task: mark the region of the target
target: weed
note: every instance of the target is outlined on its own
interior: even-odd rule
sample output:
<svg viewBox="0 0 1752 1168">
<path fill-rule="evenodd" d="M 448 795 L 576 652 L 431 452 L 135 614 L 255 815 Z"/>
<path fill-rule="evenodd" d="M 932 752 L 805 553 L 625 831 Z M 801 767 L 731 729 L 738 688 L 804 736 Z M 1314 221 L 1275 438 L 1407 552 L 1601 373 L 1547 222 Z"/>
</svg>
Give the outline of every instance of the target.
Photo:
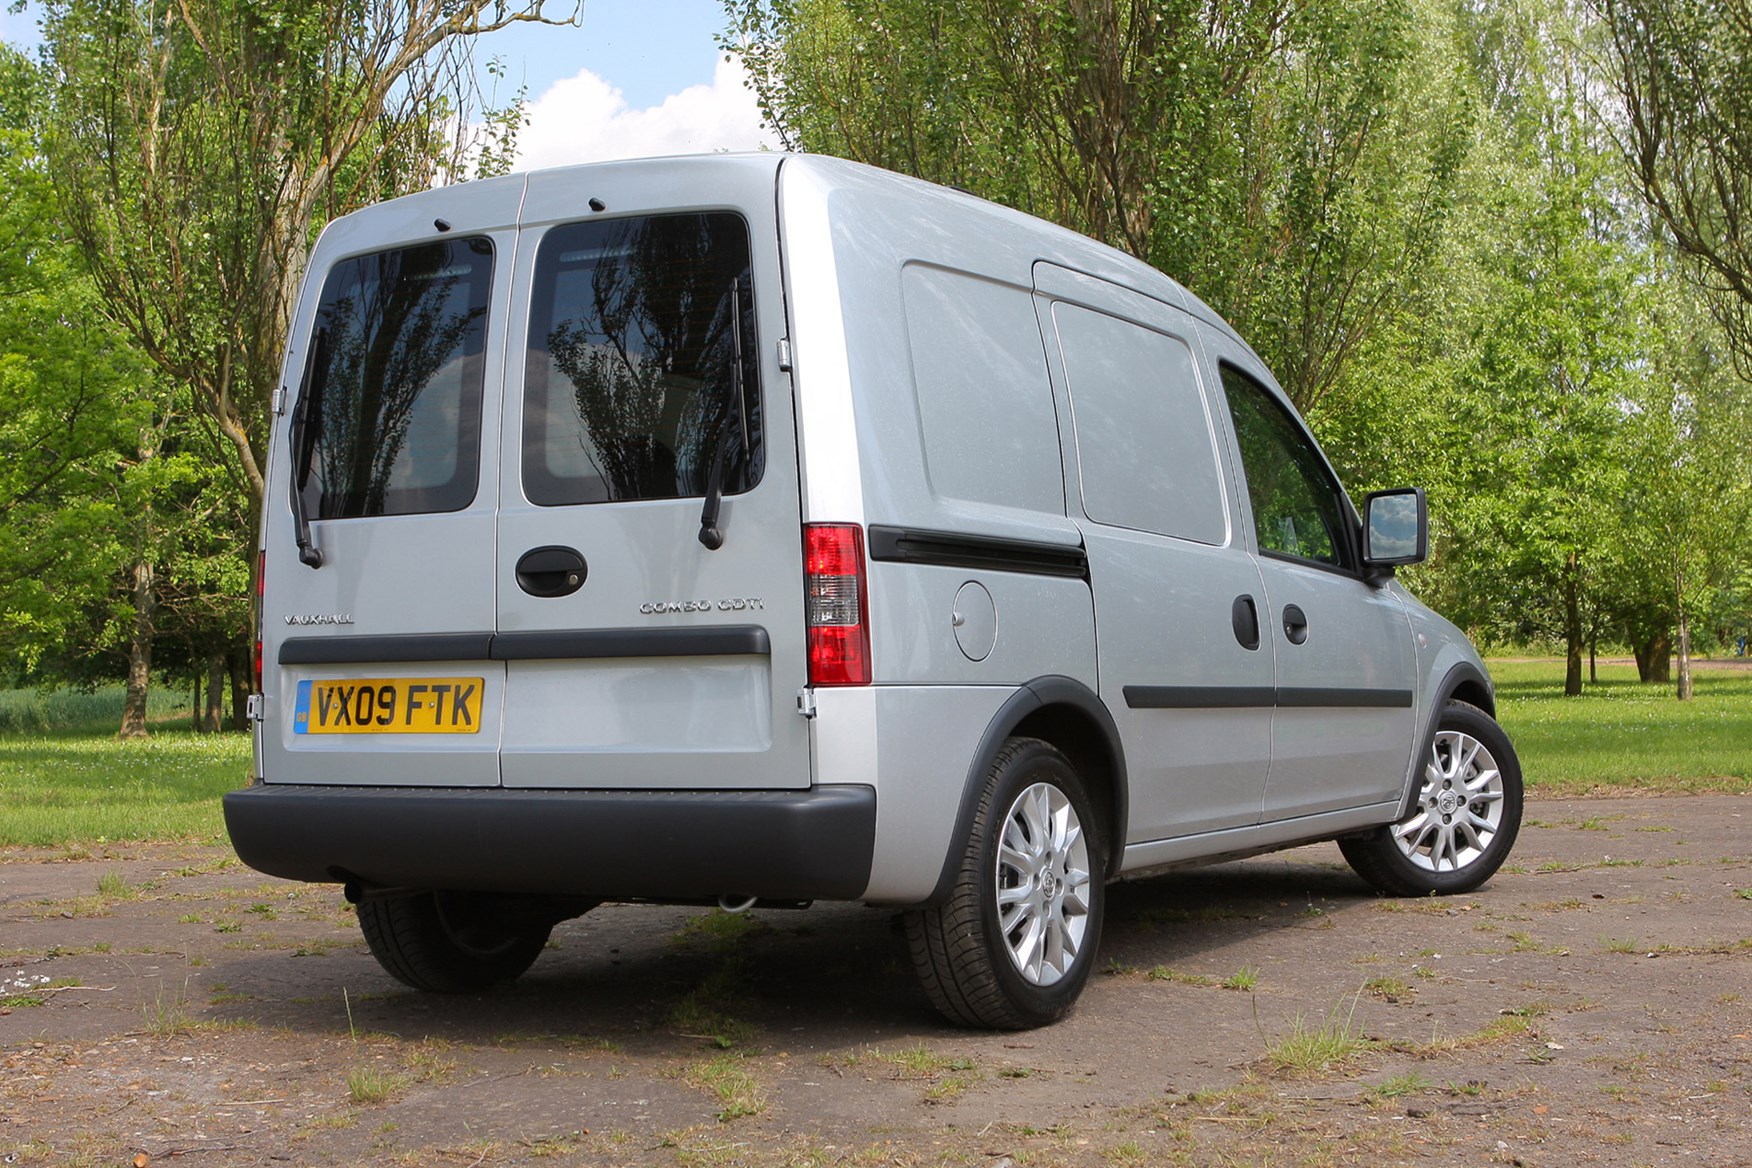
<svg viewBox="0 0 1752 1168">
<path fill-rule="evenodd" d="M 1354 1017 L 1361 990 L 1346 1003 L 1343 999 L 1317 1024 L 1311 1024 L 1299 1013 L 1292 1021 L 1290 1033 L 1281 1039 L 1266 1042 L 1265 1058 L 1275 1070 L 1295 1075 L 1314 1074 L 1348 1062 L 1370 1045 L 1355 1024 Z"/>
<path fill-rule="evenodd" d="M 1246 992 L 1251 992 L 1259 985 L 1260 971 L 1254 966 L 1244 966 L 1222 982 L 1222 988 Z"/>
<path fill-rule="evenodd" d="M 1197 986 L 1214 986 L 1219 984 L 1217 979 L 1206 975 L 1194 974 L 1177 971 L 1169 967 L 1159 965 L 1149 970 L 1148 979 L 1155 981 L 1164 981 Z"/>
<path fill-rule="evenodd" d="M 756 1080 L 744 1067 L 742 1057 L 736 1054 L 724 1054 L 706 1062 L 692 1064 L 679 1072 L 682 1080 L 692 1086 L 711 1091 L 722 1105 L 716 1113 L 718 1120 L 725 1122 L 747 1116 L 759 1115 L 766 1110 L 767 1102 Z"/>
<path fill-rule="evenodd" d="M 386 1101 L 400 1085 L 398 1077 L 377 1066 L 365 1065 L 349 1071 L 346 1078 L 348 1093 L 353 1102 L 365 1105 L 377 1104 Z"/>
<path fill-rule="evenodd" d="M 98 895 L 109 901 L 126 901 L 136 899 L 140 890 L 129 884 L 119 871 L 109 870 L 101 876 L 98 883 Z"/>
<path fill-rule="evenodd" d="M 1422 1092 L 1429 1089 L 1430 1083 L 1418 1072 L 1407 1072 L 1400 1075 L 1394 1076 L 1370 1088 L 1369 1093 L 1381 1099 L 1389 1099 Z"/>
<path fill-rule="evenodd" d="M 1636 938 L 1618 938 L 1604 937 L 1600 940 L 1607 952 L 1623 954 L 1632 954 L 1642 952 L 1643 948 Z"/>
<path fill-rule="evenodd" d="M 1390 1002 L 1397 1002 L 1399 998 L 1412 995 L 1412 987 L 1402 979 L 1390 976 L 1379 976 L 1367 980 L 1362 988 L 1372 996 L 1378 997 Z"/>
<path fill-rule="evenodd" d="M 154 1002 L 142 1004 L 142 1012 L 146 1030 L 155 1036 L 167 1037 L 190 1032 L 194 1025 L 187 999 L 188 984 L 186 980 L 181 990 L 167 993 L 161 981 Z"/>
</svg>

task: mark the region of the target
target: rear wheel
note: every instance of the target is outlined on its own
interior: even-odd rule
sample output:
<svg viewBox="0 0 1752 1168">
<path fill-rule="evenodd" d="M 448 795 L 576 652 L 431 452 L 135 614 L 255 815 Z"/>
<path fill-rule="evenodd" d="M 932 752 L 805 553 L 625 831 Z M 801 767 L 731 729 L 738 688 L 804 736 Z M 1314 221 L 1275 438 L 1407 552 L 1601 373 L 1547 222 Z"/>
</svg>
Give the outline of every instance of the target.
<svg viewBox="0 0 1752 1168">
<path fill-rule="evenodd" d="M 1339 841 L 1344 856 L 1358 874 L 1388 894 L 1407 896 L 1462 893 L 1478 887 L 1498 869 L 1513 845 L 1522 818 L 1523 790 L 1520 762 L 1508 737 L 1487 713 L 1469 704 L 1453 700 L 1443 713 L 1423 773 L 1423 784 L 1410 814 L 1397 823 Z"/>
<path fill-rule="evenodd" d="M 370 950 L 388 974 L 417 989 L 448 993 L 473 992 L 518 977 L 532 965 L 548 940 L 556 918 L 532 911 L 509 897 L 465 892 L 422 892 L 364 897 L 357 906 L 360 925 Z"/>
<path fill-rule="evenodd" d="M 1103 917 L 1105 866 L 1092 805 L 1077 774 L 1059 750 L 1035 738 L 1014 738 L 1005 743 L 989 771 L 963 858 L 946 902 L 907 913 L 907 932 L 916 970 L 932 1002 L 951 1022 L 1007 1030 L 1041 1026 L 1064 1016 L 1080 993 L 1095 959 Z"/>
</svg>

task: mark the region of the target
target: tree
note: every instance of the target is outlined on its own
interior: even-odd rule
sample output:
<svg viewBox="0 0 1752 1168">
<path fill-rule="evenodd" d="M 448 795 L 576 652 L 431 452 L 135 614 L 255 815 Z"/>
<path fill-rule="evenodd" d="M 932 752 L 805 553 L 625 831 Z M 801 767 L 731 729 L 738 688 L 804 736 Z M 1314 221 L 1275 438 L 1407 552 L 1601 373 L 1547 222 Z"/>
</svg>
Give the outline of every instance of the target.
<svg viewBox="0 0 1752 1168">
<path fill-rule="evenodd" d="M 726 0 L 734 28 L 724 43 L 746 63 L 767 117 L 787 145 L 843 155 L 967 189 L 1065 224 L 1138 256 L 1183 280 L 1248 335 L 1303 412 L 1317 412 L 1341 392 L 1352 359 L 1419 274 L 1440 232 L 1471 120 L 1443 62 L 1445 11 L 1437 2 L 1334 0 L 1099 0 L 1041 3 L 1030 0 Z"/>
<path fill-rule="evenodd" d="M 30 124 L 43 99 L 38 72 L 17 53 L 0 47 L 0 186 L 8 195 L 0 204 L 0 644 L 12 662 L 13 677 L 63 675 L 67 644 L 98 645 L 112 626 L 112 587 L 131 561 L 140 514 L 130 469 L 155 388 L 153 372 L 103 314 L 101 300 L 56 212 L 51 183 Z"/>
<path fill-rule="evenodd" d="M 1745 558 L 1742 550 L 1752 532 L 1752 386 L 1736 376 L 1724 339 L 1691 294 L 1675 279 L 1667 279 L 1656 307 L 1655 345 L 1651 365 L 1634 402 L 1632 467 L 1623 504 L 1639 561 L 1653 569 L 1654 579 L 1665 585 L 1662 600 L 1677 631 L 1677 698 L 1688 701 L 1693 695 L 1691 663 L 1697 630 L 1705 629 L 1717 593 L 1731 588 Z"/>
<path fill-rule="evenodd" d="M 542 14 L 545 0 L 415 0 L 398 4 L 237 0 L 47 0 L 43 27 L 52 88 L 46 145 L 67 218 L 112 316 L 190 402 L 230 455 L 222 460 L 256 507 L 261 499 L 265 433 L 294 301 L 315 226 L 340 213 L 456 175 L 473 156 L 504 164 L 502 141 L 472 155 L 466 135 L 473 95 L 467 48 L 473 37 L 521 21 L 555 23 Z M 518 121 L 489 118 L 501 136 L 515 133 Z"/>
<path fill-rule="evenodd" d="M 1752 378 L 1752 3 L 1747 0 L 1594 0 L 1606 28 L 1610 81 L 1621 104 L 1620 143 L 1625 159 L 1650 208 L 1669 232 L 1711 295 L 1710 305 L 1726 331 L 1741 373 Z"/>
</svg>

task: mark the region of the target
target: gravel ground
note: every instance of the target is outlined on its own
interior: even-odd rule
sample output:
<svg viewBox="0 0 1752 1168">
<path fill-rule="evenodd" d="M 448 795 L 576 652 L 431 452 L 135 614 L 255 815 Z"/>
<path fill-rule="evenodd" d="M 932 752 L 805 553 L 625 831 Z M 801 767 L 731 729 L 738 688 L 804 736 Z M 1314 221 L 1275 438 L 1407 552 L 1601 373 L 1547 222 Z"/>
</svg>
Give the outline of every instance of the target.
<svg viewBox="0 0 1752 1168">
<path fill-rule="evenodd" d="M 610 905 L 556 929 L 551 947 L 520 982 L 489 994 L 449 998 L 404 991 L 375 965 L 337 888 L 285 883 L 248 871 L 223 847 L 115 847 L 100 854 L 0 853 L 0 1163 L 36 1165 L 634 1165 L 1564 1165 L 1752 1165 L 1752 799 L 1741 795 L 1535 800 L 1511 863 L 1481 891 L 1458 899 L 1400 900 L 1374 896 L 1325 845 L 1113 887 L 1098 972 L 1073 1014 L 1057 1027 L 1020 1034 L 967 1033 L 939 1024 L 915 986 L 893 913 L 842 905 L 742 914 Z"/>
</svg>

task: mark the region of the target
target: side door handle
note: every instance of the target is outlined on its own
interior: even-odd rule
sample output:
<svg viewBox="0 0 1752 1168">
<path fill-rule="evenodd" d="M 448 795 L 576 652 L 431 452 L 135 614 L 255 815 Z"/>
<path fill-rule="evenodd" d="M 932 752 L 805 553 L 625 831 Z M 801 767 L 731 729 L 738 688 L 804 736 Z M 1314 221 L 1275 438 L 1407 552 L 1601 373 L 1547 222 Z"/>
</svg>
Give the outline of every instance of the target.
<svg viewBox="0 0 1752 1168">
<path fill-rule="evenodd" d="M 1293 604 L 1285 606 L 1282 612 L 1284 634 L 1291 644 L 1300 645 L 1306 641 L 1308 636 L 1307 619 L 1302 609 Z"/>
<path fill-rule="evenodd" d="M 517 561 L 515 575 L 519 587 L 530 595 L 543 598 L 556 598 L 576 592 L 587 578 L 587 565 L 581 553 L 569 547 L 559 546 L 545 546 L 528 551 Z"/>
<path fill-rule="evenodd" d="M 1235 598 L 1232 607 L 1232 629 L 1239 644 L 1247 650 L 1254 651 L 1260 647 L 1260 632 L 1256 605 L 1252 595 L 1243 594 Z"/>
</svg>

